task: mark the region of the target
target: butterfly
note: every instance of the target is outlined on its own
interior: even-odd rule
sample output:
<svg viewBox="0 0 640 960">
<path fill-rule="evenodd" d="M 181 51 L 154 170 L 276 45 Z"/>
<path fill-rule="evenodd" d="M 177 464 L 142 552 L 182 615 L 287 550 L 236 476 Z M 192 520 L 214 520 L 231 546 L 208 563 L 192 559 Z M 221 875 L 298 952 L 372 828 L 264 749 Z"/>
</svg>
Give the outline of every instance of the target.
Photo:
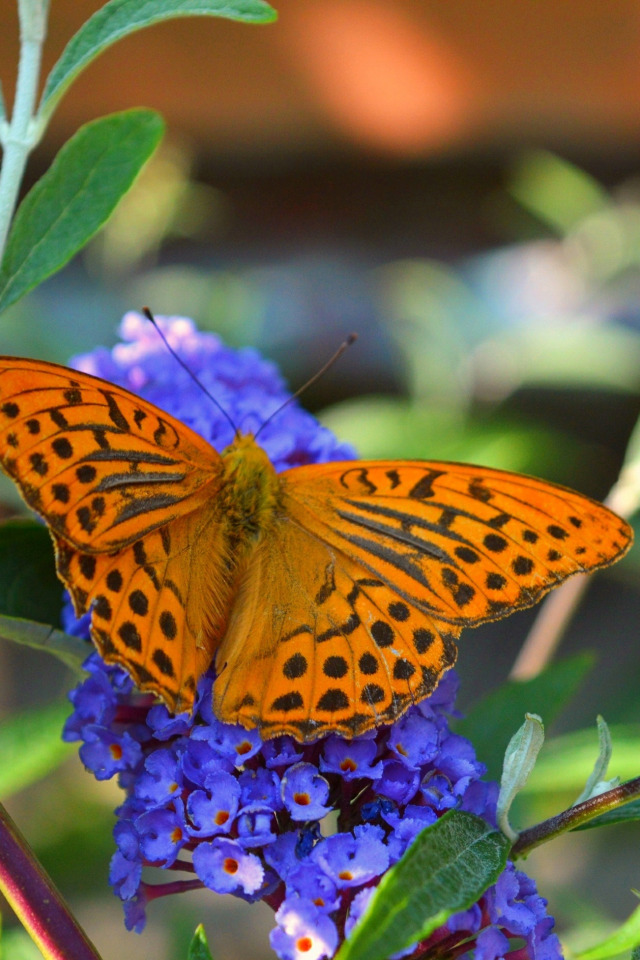
<svg viewBox="0 0 640 960">
<path fill-rule="evenodd" d="M 264 738 L 288 733 L 301 743 L 334 732 L 349 738 L 391 721 L 433 691 L 443 673 L 455 663 L 459 631 L 531 605 L 568 576 L 606 566 L 622 556 L 632 543 L 631 527 L 604 506 L 570 490 L 523 475 L 466 464 L 411 460 L 333 462 L 296 467 L 278 474 L 252 435 L 239 435 L 222 454 L 180 421 L 118 385 L 50 363 L 0 356 L 0 461 L 28 504 L 46 521 L 54 542 L 58 575 L 70 592 L 78 616 L 91 610 L 91 636 L 105 661 L 122 665 L 141 689 L 155 692 L 173 712 L 192 709 L 198 680 L 214 661 L 213 711 L 220 720 L 258 729 Z"/>
</svg>

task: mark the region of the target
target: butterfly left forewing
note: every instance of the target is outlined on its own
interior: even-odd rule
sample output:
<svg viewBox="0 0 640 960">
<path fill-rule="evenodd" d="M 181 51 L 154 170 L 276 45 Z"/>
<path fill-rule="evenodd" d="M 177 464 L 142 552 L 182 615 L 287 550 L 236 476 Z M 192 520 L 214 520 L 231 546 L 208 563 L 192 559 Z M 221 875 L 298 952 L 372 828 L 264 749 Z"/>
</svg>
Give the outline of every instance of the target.
<svg viewBox="0 0 640 960">
<path fill-rule="evenodd" d="M 71 592 L 78 615 L 92 609 L 92 635 L 105 660 L 123 665 L 142 689 L 158 693 L 173 710 L 192 706 L 196 682 L 209 665 L 224 628 L 229 605 L 224 586 L 229 557 L 224 543 L 225 519 L 217 498 L 223 475 L 222 458 L 202 437 L 152 404 L 106 381 L 50 363 L 3 356 L 0 360 L 0 462 L 19 487 L 27 503 L 45 519 L 53 536 L 58 574 Z"/>
</svg>

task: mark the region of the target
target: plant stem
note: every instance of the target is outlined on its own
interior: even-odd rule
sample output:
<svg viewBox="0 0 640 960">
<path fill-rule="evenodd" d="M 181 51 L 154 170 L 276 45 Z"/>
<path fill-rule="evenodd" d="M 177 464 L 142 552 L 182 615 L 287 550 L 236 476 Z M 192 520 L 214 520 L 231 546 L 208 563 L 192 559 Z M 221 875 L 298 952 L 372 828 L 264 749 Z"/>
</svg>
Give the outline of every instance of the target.
<svg viewBox="0 0 640 960">
<path fill-rule="evenodd" d="M 20 24 L 20 56 L 16 89 L 11 121 L 6 129 L 3 144 L 3 160 L 0 172 L 0 262 L 3 256 L 9 229 L 15 208 L 28 156 L 37 139 L 33 123 L 43 43 L 45 39 L 49 0 L 18 0 Z"/>
<path fill-rule="evenodd" d="M 0 889 L 43 955 L 48 960 L 100 960 L 100 956 L 73 917 L 53 883 L 35 857 L 21 833 L 4 808 L 0 804 Z"/>
<path fill-rule="evenodd" d="M 510 855 L 516 858 L 526 856 L 531 850 L 556 836 L 573 829 L 602 814 L 619 807 L 633 799 L 640 797 L 640 776 L 621 785 L 576 805 L 549 819 L 521 832 L 511 851 Z"/>
</svg>

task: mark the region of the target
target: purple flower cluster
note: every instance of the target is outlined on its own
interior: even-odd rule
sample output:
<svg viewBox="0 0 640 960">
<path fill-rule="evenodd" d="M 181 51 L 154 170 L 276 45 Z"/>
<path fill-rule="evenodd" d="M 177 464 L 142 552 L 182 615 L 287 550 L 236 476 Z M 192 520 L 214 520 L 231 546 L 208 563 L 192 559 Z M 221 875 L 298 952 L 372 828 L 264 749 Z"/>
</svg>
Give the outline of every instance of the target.
<svg viewBox="0 0 640 960">
<path fill-rule="evenodd" d="M 202 886 L 251 901 L 264 900 L 276 911 L 270 945 L 281 960 L 319 960 L 332 957 L 361 915 L 376 885 L 421 830 L 451 808 L 461 808 L 495 823 L 496 785 L 480 781 L 484 770 L 468 741 L 450 731 L 446 715 L 452 713 L 457 681 L 450 671 L 430 698 L 413 707 L 395 723 L 349 741 L 333 736 L 304 746 L 285 736 L 263 742 L 257 732 L 219 722 L 211 711 L 212 672 L 201 679 L 194 714 L 173 716 L 150 696 L 138 693 L 125 673 L 91 653 L 87 661 L 88 678 L 70 694 L 74 709 L 65 729 L 64 739 L 81 742 L 80 758 L 99 780 L 117 775 L 126 798 L 119 808 L 110 880 L 116 894 L 123 900 L 128 929 L 143 930 L 146 904 L 157 897 Z M 521 960 L 556 960 L 561 956 L 551 917 L 532 880 L 509 864 L 499 879 L 470 910 L 454 916 L 419 947 L 420 954 L 475 951 L 476 960 L 495 960 L 508 954 Z M 79 358 L 75 366 L 133 389 L 185 421 L 220 449 L 233 439 L 230 425 L 168 354 L 149 322 L 131 313 L 123 319 L 122 335 L 129 342 Z M 243 430 L 253 430 L 288 397 L 275 370 L 252 351 L 231 351 L 213 335 L 197 333 L 189 320 L 173 319 L 160 322 L 170 342 Z M 349 457 L 354 454 L 293 403 L 265 429 L 260 438 L 277 467 Z M 152 886 L 142 878 L 146 865 L 184 872 L 186 878 Z M 65 628 L 88 636 L 88 620 L 75 621 L 69 607 L 65 612 Z"/>
</svg>

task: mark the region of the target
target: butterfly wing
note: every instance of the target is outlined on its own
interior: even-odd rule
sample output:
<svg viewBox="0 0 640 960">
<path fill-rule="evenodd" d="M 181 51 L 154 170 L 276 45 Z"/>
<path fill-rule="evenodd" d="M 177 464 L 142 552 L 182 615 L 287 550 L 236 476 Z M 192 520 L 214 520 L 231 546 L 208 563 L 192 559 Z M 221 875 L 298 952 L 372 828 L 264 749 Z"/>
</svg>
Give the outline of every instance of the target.
<svg viewBox="0 0 640 960">
<path fill-rule="evenodd" d="M 92 609 L 92 636 L 106 661 L 123 664 L 141 687 L 158 693 L 174 709 L 191 706 L 196 680 L 211 662 L 213 637 L 220 634 L 226 603 L 224 590 L 227 555 L 223 540 L 224 524 L 215 500 L 222 478 L 222 459 L 208 443 L 183 424 L 133 394 L 97 378 L 44 362 L 4 357 L 0 359 L 0 460 L 6 472 L 16 481 L 27 503 L 46 520 L 54 540 L 58 573 L 71 592 L 78 615 Z M 207 564 L 193 562 L 198 547 Z M 215 581 L 219 594 L 211 592 Z"/>
<path fill-rule="evenodd" d="M 221 457 L 203 438 L 153 405 L 109 382 L 50 363 L 0 356 L 0 461 L 5 471 L 16 482 L 28 504 L 45 519 L 53 533 L 78 549 L 93 553 L 121 549 L 177 517 L 193 511 L 213 496 L 221 473 Z"/>
<path fill-rule="evenodd" d="M 234 603 L 229 625 L 215 662 L 218 678 L 214 685 L 214 713 L 224 721 L 259 728 L 263 738 L 287 733 L 304 742 L 333 731 L 349 737 L 391 720 L 432 691 L 442 673 L 455 662 L 458 628 L 438 624 L 415 605 L 400 601 L 395 590 L 360 564 L 293 521 L 278 521 L 253 554 Z"/>
<path fill-rule="evenodd" d="M 495 619 L 532 604 L 568 576 L 611 564 L 628 550 L 634 536 L 628 524 L 604 506 L 567 488 L 519 474 L 458 463 L 407 461 L 377 461 L 303 467 L 282 476 L 290 491 L 288 505 L 292 518 L 353 558 L 393 587 L 401 597 L 421 607 L 442 622 L 464 626 Z"/>
<path fill-rule="evenodd" d="M 214 706 L 221 719 L 259 727 L 266 737 L 287 731 L 302 741 L 335 730 L 350 737 L 398 716 L 412 703 L 425 697 L 456 658 L 455 639 L 464 625 L 476 625 L 530 605 L 568 576 L 612 563 L 628 549 L 632 538 L 629 526 L 603 506 L 562 487 L 506 472 L 452 463 L 384 461 L 313 465 L 282 473 L 282 513 L 252 558 L 234 606 L 228 632 L 216 658 L 220 676 L 214 688 Z"/>
</svg>

